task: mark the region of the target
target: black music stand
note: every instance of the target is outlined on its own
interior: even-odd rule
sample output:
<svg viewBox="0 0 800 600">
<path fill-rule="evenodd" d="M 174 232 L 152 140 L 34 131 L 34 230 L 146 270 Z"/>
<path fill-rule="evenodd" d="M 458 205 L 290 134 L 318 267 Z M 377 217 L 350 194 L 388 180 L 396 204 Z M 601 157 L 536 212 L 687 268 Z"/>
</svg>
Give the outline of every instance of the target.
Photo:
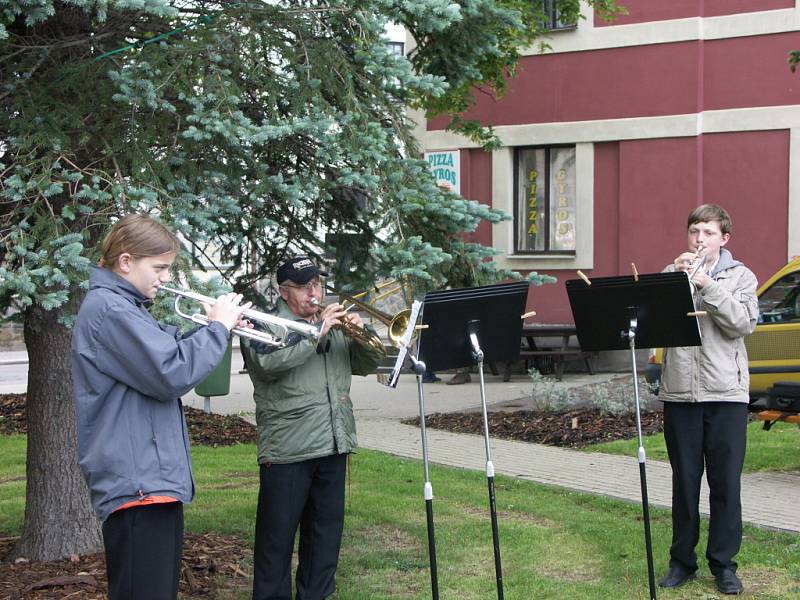
<svg viewBox="0 0 800 600">
<path fill-rule="evenodd" d="M 400 343 L 399 353 L 391 373 L 386 382 L 387 386 L 393 388 L 397 386 L 401 370 L 408 358 L 410 362 L 412 371 L 416 376 L 419 403 L 420 423 L 424 477 L 423 495 L 425 499 L 432 597 L 435 600 L 439 600 L 438 581 L 438 574 L 436 556 L 434 523 L 433 516 L 433 489 L 430 481 L 423 385 L 422 376 L 426 370 L 426 364 L 415 357 L 411 347 L 415 334 L 417 321 L 422 312 L 422 302 L 414 301 L 411 310 L 408 327 Z"/>
<path fill-rule="evenodd" d="M 646 477 L 646 458 L 643 446 L 639 392 L 635 351 L 637 339 L 641 348 L 685 346 L 701 345 L 700 330 L 686 272 L 676 272 L 620 277 L 593 278 L 589 282 L 577 279 L 567 281 L 566 286 L 581 348 L 586 351 L 619 350 L 630 348 L 633 374 L 638 442 L 638 454 L 650 598 L 656 600 L 656 594 Z"/>
<path fill-rule="evenodd" d="M 494 468 L 491 458 L 483 365 L 485 361 L 510 362 L 519 357 L 523 314 L 527 301 L 529 282 L 510 283 L 426 293 L 424 304 L 423 324 L 429 326 L 421 331 L 418 354 L 430 370 L 437 371 L 478 365 L 486 458 L 486 470 L 490 508 L 498 600 L 504 599 L 494 480 Z M 420 421 L 424 424 L 424 413 Z"/>
</svg>

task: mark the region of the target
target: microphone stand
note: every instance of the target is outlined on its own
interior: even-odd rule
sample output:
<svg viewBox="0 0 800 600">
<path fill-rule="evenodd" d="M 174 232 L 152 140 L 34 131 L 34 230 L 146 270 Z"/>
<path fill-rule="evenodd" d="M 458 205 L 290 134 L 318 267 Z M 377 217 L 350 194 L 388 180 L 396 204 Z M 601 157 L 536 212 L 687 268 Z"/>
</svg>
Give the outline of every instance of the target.
<svg viewBox="0 0 800 600">
<path fill-rule="evenodd" d="M 631 352 L 635 398 L 636 418 L 638 441 L 638 457 L 640 476 L 643 515 L 647 562 L 650 599 L 656 600 L 656 592 L 649 512 L 649 503 L 646 476 L 646 457 L 643 442 L 639 391 L 635 350 L 635 339 L 638 322 L 636 316 L 630 318 L 629 328 L 627 332 L 623 331 L 622 336 L 628 338 Z"/>
<path fill-rule="evenodd" d="M 480 322 L 476 320 L 467 321 L 467 331 L 472 349 L 472 357 L 477 362 L 479 374 L 481 401 L 482 415 L 483 419 L 486 462 L 486 472 L 489 497 L 496 579 L 498 600 L 503 600 L 504 596 L 503 590 L 502 573 L 496 505 L 496 498 L 494 480 L 494 467 L 491 457 L 486 399 L 485 394 L 485 386 L 483 366 L 484 354 L 479 342 L 478 337 Z"/>
</svg>

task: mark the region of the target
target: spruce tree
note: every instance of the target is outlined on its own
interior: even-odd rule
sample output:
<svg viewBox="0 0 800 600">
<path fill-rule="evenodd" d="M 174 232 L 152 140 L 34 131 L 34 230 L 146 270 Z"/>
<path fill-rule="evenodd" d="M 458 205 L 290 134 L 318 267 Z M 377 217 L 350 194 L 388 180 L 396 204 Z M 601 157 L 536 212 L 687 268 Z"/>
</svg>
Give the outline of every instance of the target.
<svg viewBox="0 0 800 600">
<path fill-rule="evenodd" d="M 492 149 L 493 132 L 461 116 L 471 105 L 475 86 L 500 95 L 518 59 L 519 47 L 532 45 L 545 26 L 541 3 L 519 0 L 405 0 L 237 2 L 157 0 L 0 0 L 0 308 L 21 311 L 29 357 L 27 499 L 24 529 L 15 555 L 45 560 L 98 550 L 102 541 L 75 458 L 75 423 L 69 360 L 70 326 L 85 289 L 89 266 L 97 260 L 97 244 L 115 218 L 132 211 L 150 213 L 181 234 L 195 259 L 213 250 L 239 290 L 268 275 L 288 252 L 335 255 L 338 281 L 361 288 L 377 276 L 405 277 L 431 288 L 456 280 L 480 283 L 514 275 L 495 269 L 491 250 L 464 238 L 483 220 L 494 222 L 508 217 L 480 203 L 444 191 L 436 185 L 414 139 L 407 108 L 452 116 L 450 127 Z M 390 21 L 403 24 L 417 44 L 406 57 L 390 53 L 382 35 Z M 566 19 L 577 16 L 579 0 L 559 0 Z M 614 12 L 613 0 L 593 0 L 596 10 Z"/>
</svg>

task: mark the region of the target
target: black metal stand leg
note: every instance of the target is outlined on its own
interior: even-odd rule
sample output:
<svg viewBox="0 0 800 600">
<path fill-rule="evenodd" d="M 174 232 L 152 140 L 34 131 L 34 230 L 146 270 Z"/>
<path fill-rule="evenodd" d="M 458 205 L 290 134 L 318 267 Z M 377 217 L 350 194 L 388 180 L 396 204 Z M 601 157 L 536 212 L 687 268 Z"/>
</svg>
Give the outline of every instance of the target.
<svg viewBox="0 0 800 600">
<path fill-rule="evenodd" d="M 433 513 L 433 494 L 432 485 L 430 481 L 425 416 L 424 394 L 422 380 L 422 376 L 426 368 L 424 362 L 416 360 L 413 356 L 409 355 L 412 364 L 412 368 L 416 375 L 418 391 L 421 435 L 424 473 L 424 497 L 426 509 L 428 543 L 432 596 L 433 600 L 439 600 L 438 580 Z"/>
<path fill-rule="evenodd" d="M 627 335 L 631 351 L 633 380 L 634 384 L 636 416 L 638 440 L 638 456 L 642 501 L 648 576 L 650 599 L 656 600 L 656 590 L 649 513 L 649 503 L 646 478 L 646 457 L 643 443 L 640 402 L 635 351 L 635 342 L 637 319 L 632 317 Z"/>
<path fill-rule="evenodd" d="M 437 564 L 436 557 L 435 537 L 433 515 L 432 490 L 427 484 L 425 489 L 426 497 L 426 511 L 428 535 L 428 545 L 430 566 L 431 586 L 433 600 L 439 600 Z M 431 497 L 427 497 L 429 491 Z"/>
<path fill-rule="evenodd" d="M 480 383 L 481 402 L 483 415 L 486 461 L 486 469 L 490 508 L 496 578 L 498 599 L 503 600 L 504 596 L 503 587 L 498 523 L 497 521 L 496 498 L 494 480 L 494 467 L 491 458 L 491 454 L 489 438 L 488 419 L 487 409 L 485 395 L 485 385 L 483 367 L 483 359 L 482 352 L 478 359 L 478 367 Z"/>
<path fill-rule="evenodd" d="M 642 499 L 643 515 L 646 546 L 646 553 L 650 596 L 651 600 L 656 600 L 656 595 L 654 564 L 651 537 L 649 509 L 649 501 L 647 489 L 645 462 L 640 462 L 640 475 Z"/>
</svg>

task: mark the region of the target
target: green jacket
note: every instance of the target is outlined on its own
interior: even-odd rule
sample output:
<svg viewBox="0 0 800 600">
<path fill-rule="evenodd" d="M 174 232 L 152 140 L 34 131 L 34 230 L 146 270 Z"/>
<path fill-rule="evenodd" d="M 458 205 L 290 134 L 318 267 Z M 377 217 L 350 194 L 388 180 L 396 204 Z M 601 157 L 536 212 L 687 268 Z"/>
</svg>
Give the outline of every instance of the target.
<svg viewBox="0 0 800 600">
<path fill-rule="evenodd" d="M 288 346 L 279 348 L 242 338 L 242 350 L 248 371 L 253 383 L 258 435 L 258 463 L 292 463 L 325 456 L 355 452 L 357 445 L 354 416 L 350 392 L 351 374 L 364 375 L 374 372 L 380 358 L 359 344 L 352 342 L 337 328 L 329 332 L 319 344 L 296 333 L 290 334 Z M 290 320 L 301 321 L 280 298 L 275 315 Z"/>
</svg>

